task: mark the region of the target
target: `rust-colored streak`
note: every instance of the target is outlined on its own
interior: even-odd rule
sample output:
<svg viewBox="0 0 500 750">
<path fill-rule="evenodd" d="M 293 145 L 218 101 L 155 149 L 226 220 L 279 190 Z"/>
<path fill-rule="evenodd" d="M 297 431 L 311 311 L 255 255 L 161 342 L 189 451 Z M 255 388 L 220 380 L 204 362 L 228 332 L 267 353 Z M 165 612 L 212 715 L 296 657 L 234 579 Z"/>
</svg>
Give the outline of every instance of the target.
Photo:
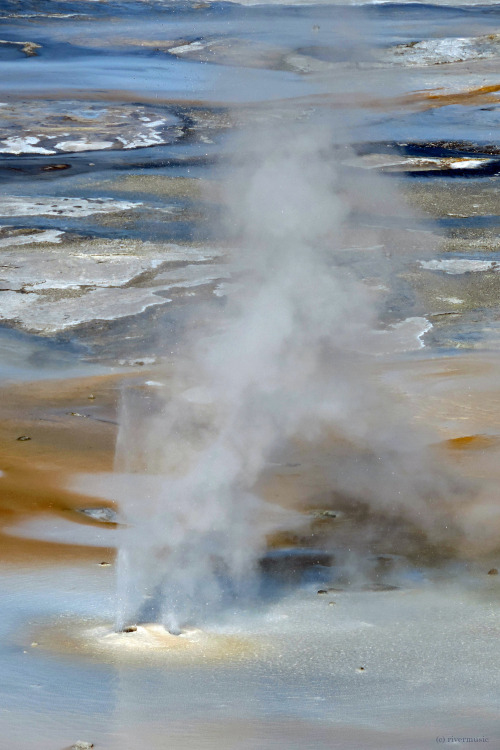
<svg viewBox="0 0 500 750">
<path fill-rule="evenodd" d="M 413 95 L 416 101 L 420 101 L 429 108 L 453 105 L 460 105 L 469 106 L 477 104 L 490 103 L 499 103 L 499 97 L 491 95 L 500 92 L 500 84 L 494 85 L 486 86 L 470 89 L 462 92 L 446 93 L 422 92 Z"/>
<path fill-rule="evenodd" d="M 492 436 L 476 434 L 477 435 L 471 435 L 450 439 L 444 442 L 447 448 L 454 450 L 483 450 L 492 447 L 498 446 L 499 438 Z"/>
</svg>

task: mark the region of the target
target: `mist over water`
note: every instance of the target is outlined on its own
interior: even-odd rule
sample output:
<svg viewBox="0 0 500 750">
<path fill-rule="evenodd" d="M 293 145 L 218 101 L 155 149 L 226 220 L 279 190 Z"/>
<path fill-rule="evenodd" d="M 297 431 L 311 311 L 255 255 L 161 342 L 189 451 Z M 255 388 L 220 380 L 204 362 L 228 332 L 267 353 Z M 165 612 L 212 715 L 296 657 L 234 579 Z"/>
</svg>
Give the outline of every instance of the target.
<svg viewBox="0 0 500 750">
<path fill-rule="evenodd" d="M 184 626 L 206 622 L 228 603 L 240 602 L 257 590 L 258 564 L 272 532 L 297 528 L 304 519 L 297 509 L 270 502 L 259 493 L 261 476 L 297 442 L 311 448 L 332 444 L 327 476 L 332 493 L 355 499 L 398 525 L 407 523 L 437 540 L 450 533 L 443 499 L 450 489 L 448 480 L 432 467 L 426 453 L 426 437 L 410 427 L 404 404 L 395 401 L 373 374 L 373 362 L 380 347 L 377 294 L 338 259 L 350 239 L 352 200 L 374 200 L 373 189 L 391 194 L 382 179 L 351 184 L 347 190 L 336 161 L 333 129 L 309 121 L 307 125 L 295 123 L 238 136 L 231 171 L 225 175 L 225 231 L 231 238 L 230 264 L 234 290 L 219 308 L 207 304 L 203 325 L 193 326 L 165 373 L 162 387 L 129 388 L 124 392 L 116 465 L 123 481 L 119 497 L 125 523 L 118 560 L 119 628 L 134 621 L 161 621 L 174 633 Z M 384 346 L 396 335 L 395 329 L 384 331 Z M 389 261 L 380 254 L 380 274 Z"/>
</svg>

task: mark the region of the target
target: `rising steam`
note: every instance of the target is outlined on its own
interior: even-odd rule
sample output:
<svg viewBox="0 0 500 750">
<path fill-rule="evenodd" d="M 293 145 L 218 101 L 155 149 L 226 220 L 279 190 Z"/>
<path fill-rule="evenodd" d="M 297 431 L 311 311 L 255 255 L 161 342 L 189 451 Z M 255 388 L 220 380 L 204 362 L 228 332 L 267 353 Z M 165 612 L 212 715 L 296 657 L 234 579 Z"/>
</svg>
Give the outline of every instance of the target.
<svg viewBox="0 0 500 750">
<path fill-rule="evenodd" d="M 298 525 L 298 510 L 274 505 L 255 488 L 272 462 L 296 441 L 310 446 L 323 445 L 334 436 L 358 448 L 336 460 L 334 447 L 327 473 L 331 489 L 366 502 L 383 513 L 401 516 L 428 529 L 440 516 L 428 503 L 433 490 L 422 468 L 424 440 L 409 431 L 406 417 L 374 378 L 371 363 L 380 341 L 374 292 L 338 259 L 349 239 L 351 205 L 332 146 L 334 134 L 325 127 L 294 126 L 240 140 L 232 173 L 226 177 L 226 226 L 234 248 L 229 261 L 237 283 L 217 315 L 211 305 L 203 331 L 185 341 L 174 367 L 166 372 L 164 386 L 148 396 L 133 388 L 124 399 L 117 455 L 117 470 L 126 473 L 120 499 L 126 524 L 119 556 L 120 627 L 130 619 L 158 620 L 173 630 L 202 619 L 228 600 L 248 591 L 270 532 Z"/>
</svg>

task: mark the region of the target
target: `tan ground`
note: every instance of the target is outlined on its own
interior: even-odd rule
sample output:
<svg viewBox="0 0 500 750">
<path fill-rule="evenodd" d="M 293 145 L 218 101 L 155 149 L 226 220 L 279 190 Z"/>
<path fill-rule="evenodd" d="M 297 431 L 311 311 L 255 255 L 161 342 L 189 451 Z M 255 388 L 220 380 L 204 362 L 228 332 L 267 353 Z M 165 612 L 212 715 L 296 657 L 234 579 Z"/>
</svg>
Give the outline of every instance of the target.
<svg viewBox="0 0 500 750">
<path fill-rule="evenodd" d="M 0 558 L 3 562 L 24 563 L 78 560 L 102 561 L 103 548 L 59 544 L 11 537 L 1 532 L 2 528 L 34 515 L 53 513 L 78 523 L 99 524 L 73 511 L 77 508 L 112 504 L 66 490 L 75 473 L 110 472 L 113 468 L 120 381 L 125 375 L 58 381 L 43 381 L 6 386 L 0 390 L 0 531 Z M 497 491 L 500 468 L 500 358 L 495 355 L 472 355 L 405 361 L 381 366 L 379 375 L 397 395 L 398 401 L 405 398 L 409 431 L 420 425 L 428 431 L 430 449 L 436 463 L 446 475 L 471 480 L 471 491 L 456 498 L 447 497 L 448 511 L 463 532 L 459 550 L 470 555 L 494 554 L 499 547 L 500 513 Z M 367 446 L 354 446 L 332 434 L 319 445 L 312 446 L 298 442 L 291 447 L 281 464 L 269 467 L 258 488 L 267 500 L 304 513 L 304 526 L 269 538 L 271 546 L 317 543 L 337 532 L 355 540 L 357 524 L 375 519 L 377 526 L 391 528 L 400 521 L 399 512 L 381 506 L 367 511 L 366 505 L 351 506 L 352 498 L 332 488 L 332 465 L 365 460 Z M 403 525 L 404 532 L 395 533 L 395 544 L 411 547 L 414 542 L 426 546 L 425 537 Z M 318 517 L 317 512 L 326 509 L 340 511 L 336 519 Z M 114 549 L 104 553 L 106 560 L 113 559 Z"/>
</svg>

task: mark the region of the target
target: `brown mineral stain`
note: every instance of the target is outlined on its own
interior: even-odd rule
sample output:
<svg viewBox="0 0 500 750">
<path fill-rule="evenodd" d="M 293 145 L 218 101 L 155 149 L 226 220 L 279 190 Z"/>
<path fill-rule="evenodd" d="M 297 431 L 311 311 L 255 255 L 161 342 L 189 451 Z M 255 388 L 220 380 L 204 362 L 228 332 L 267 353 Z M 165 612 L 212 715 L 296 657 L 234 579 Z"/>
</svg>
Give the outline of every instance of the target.
<svg viewBox="0 0 500 750">
<path fill-rule="evenodd" d="M 447 94 L 445 93 L 427 93 L 427 100 L 430 107 L 441 106 L 446 106 L 454 104 L 471 105 L 482 103 L 498 103 L 499 97 L 490 95 L 500 93 L 500 84 L 493 85 L 478 87 L 460 92 Z"/>
<path fill-rule="evenodd" d="M 116 412 L 120 375 L 55 381 L 42 381 L 3 386 L 0 390 L 0 516 L 0 558 L 3 562 L 56 561 L 63 562 L 77 559 L 102 560 L 103 548 L 61 544 L 12 537 L 2 531 L 4 527 L 20 521 L 24 518 L 49 513 L 66 517 L 78 523 L 97 524 L 92 519 L 73 512 L 77 508 L 101 505 L 111 506 L 111 503 L 66 490 L 74 473 L 112 471 L 116 431 Z M 90 418 L 78 420 L 71 416 L 73 409 L 88 414 Z M 89 409 L 88 393 L 94 393 L 96 398 Z M 30 441 L 19 441 L 19 435 L 30 436 Z M 109 549 L 105 555 L 111 559 L 115 552 Z"/>
</svg>

